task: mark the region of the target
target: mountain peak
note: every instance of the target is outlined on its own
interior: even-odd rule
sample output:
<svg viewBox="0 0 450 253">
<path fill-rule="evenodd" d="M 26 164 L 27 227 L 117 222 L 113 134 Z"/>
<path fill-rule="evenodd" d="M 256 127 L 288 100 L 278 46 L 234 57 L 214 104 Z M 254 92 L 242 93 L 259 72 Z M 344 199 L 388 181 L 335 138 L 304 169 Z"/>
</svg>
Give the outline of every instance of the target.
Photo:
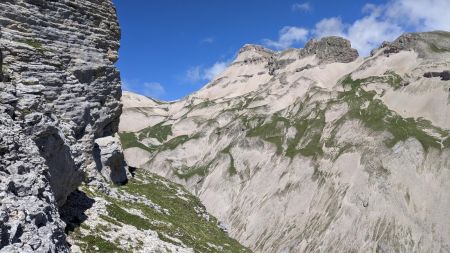
<svg viewBox="0 0 450 253">
<path fill-rule="evenodd" d="M 359 55 L 357 50 L 352 48 L 350 41 L 344 38 L 336 36 L 331 36 L 327 37 L 324 37 L 320 39 L 312 39 L 306 43 L 304 48 L 301 53 L 303 55 L 315 55 L 322 62 L 328 63 L 331 62 L 339 62 L 346 63 L 351 62 L 358 58 Z"/>
<path fill-rule="evenodd" d="M 433 58 L 437 55 L 439 58 L 441 54 L 446 52 L 450 52 L 450 45 L 449 40 L 450 36 L 450 32 L 444 31 L 432 31 L 430 32 L 410 33 L 406 33 L 402 35 L 392 42 L 383 42 L 381 46 L 377 49 L 374 50 L 370 53 L 373 55 L 382 50 L 384 54 L 388 54 L 397 53 L 401 51 L 409 50 L 413 50 L 417 52 L 421 58 Z"/>
<path fill-rule="evenodd" d="M 234 62 L 245 62 L 245 63 L 263 59 L 267 59 L 274 55 L 276 53 L 275 52 L 260 45 L 250 44 L 245 44 L 239 51 L 238 55 L 236 58 Z"/>
</svg>

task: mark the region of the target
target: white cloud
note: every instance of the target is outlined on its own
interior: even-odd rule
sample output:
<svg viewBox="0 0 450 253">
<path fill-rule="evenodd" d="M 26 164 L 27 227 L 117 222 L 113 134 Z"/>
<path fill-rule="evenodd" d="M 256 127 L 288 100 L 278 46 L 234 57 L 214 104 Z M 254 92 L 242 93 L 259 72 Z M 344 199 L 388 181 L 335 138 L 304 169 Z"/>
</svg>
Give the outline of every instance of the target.
<svg viewBox="0 0 450 253">
<path fill-rule="evenodd" d="M 160 83 L 156 82 L 146 82 L 142 83 L 135 81 L 131 82 L 126 80 L 122 80 L 122 89 L 124 90 L 133 92 L 144 95 L 149 97 L 158 98 L 160 98 L 167 93 L 166 92 L 164 88 Z"/>
<path fill-rule="evenodd" d="M 201 43 L 207 44 L 211 44 L 215 41 L 214 38 L 210 37 L 205 37 L 207 38 L 203 38 L 201 41 Z"/>
<path fill-rule="evenodd" d="M 371 50 L 377 47 L 384 41 L 392 41 L 406 31 L 420 31 L 443 30 L 450 31 L 450 19 L 448 15 L 450 8 L 450 0 L 390 0 L 385 4 L 376 5 L 372 4 L 366 4 L 362 10 L 365 16 L 351 23 L 344 23 L 340 17 L 333 17 L 325 18 L 318 22 L 310 32 L 304 28 L 292 27 L 285 27 L 280 32 L 280 37 L 278 41 L 264 40 L 265 45 L 271 47 L 278 49 L 285 49 L 298 42 L 304 42 L 309 34 L 318 38 L 333 35 L 344 37 L 348 39 L 352 42 L 352 46 L 358 50 L 361 55 L 365 56 L 369 54 Z M 303 4 L 293 4 L 292 9 L 302 10 Z M 308 5 L 304 5 L 305 10 Z"/>
<path fill-rule="evenodd" d="M 393 40 L 404 32 L 401 26 L 397 24 L 386 17 L 387 6 L 383 5 L 378 6 L 371 4 L 366 4 L 362 11 L 367 15 L 349 24 L 343 23 L 340 17 L 335 17 L 323 19 L 316 24 L 312 33 L 316 37 L 320 38 L 321 37 L 333 35 L 344 37 L 350 40 L 353 47 L 357 49 L 361 55 L 365 56 L 369 55 L 370 51 L 380 45 L 384 41 L 391 41 Z"/>
<path fill-rule="evenodd" d="M 316 37 L 322 37 L 334 35 L 339 36 L 345 37 L 344 31 L 345 27 L 345 25 L 342 21 L 340 17 L 333 17 L 331 18 L 327 18 L 323 19 L 316 24 L 313 33 Z"/>
<path fill-rule="evenodd" d="M 295 11 L 300 11 L 307 12 L 312 10 L 312 7 L 309 2 L 304 2 L 306 3 L 294 3 L 291 7 L 292 10 Z"/>
<path fill-rule="evenodd" d="M 393 22 L 407 26 L 413 26 L 418 31 L 443 30 L 450 31 L 450 17 L 449 19 L 450 4 L 450 0 L 392 0 L 386 7 L 386 17 Z"/>
<path fill-rule="evenodd" d="M 212 66 L 207 67 L 197 66 L 192 67 L 186 71 L 186 80 L 191 83 L 195 83 L 201 81 L 209 81 L 213 80 L 216 76 L 224 71 L 228 66 L 231 61 L 232 60 L 226 60 L 224 61 L 219 61 L 215 62 Z"/>
<path fill-rule="evenodd" d="M 279 40 L 275 41 L 268 39 L 264 39 L 263 42 L 266 46 L 281 50 L 288 48 L 297 43 L 303 42 L 306 41 L 308 34 L 309 33 L 307 29 L 299 27 L 285 26 L 280 30 L 279 35 Z"/>
<path fill-rule="evenodd" d="M 200 66 L 194 66 L 196 67 L 192 67 L 186 71 L 186 79 L 190 82 L 197 82 L 201 80 L 202 78 L 202 73 L 201 75 L 202 70 Z"/>
<path fill-rule="evenodd" d="M 372 14 L 361 19 L 356 21 L 348 28 L 346 37 L 352 42 L 353 47 L 359 51 L 361 55 L 365 56 L 369 54 L 371 50 L 377 47 L 384 41 L 391 41 L 395 39 L 405 31 L 398 25 L 382 19 L 375 13 Z"/>
<path fill-rule="evenodd" d="M 210 80 L 214 79 L 217 75 L 221 73 L 227 68 L 228 64 L 228 62 L 227 62 L 219 61 L 221 62 L 216 62 L 214 65 L 209 68 L 205 69 L 203 75 L 204 79 L 209 80 Z"/>
<path fill-rule="evenodd" d="M 156 82 L 152 82 L 148 83 L 144 83 L 142 86 L 141 91 L 143 95 L 156 98 L 159 98 L 166 93 L 166 92 L 164 88 L 160 83 Z"/>
</svg>

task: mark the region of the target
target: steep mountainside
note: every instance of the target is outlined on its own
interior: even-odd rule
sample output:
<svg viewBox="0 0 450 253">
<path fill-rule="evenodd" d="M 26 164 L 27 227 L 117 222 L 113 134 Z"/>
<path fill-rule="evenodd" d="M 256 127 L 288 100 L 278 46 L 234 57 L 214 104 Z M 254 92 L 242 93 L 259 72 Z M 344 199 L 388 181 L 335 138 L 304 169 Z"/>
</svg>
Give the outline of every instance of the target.
<svg viewBox="0 0 450 253">
<path fill-rule="evenodd" d="M 345 39 L 333 37 L 310 41 L 305 48 L 276 52 L 253 45 L 244 46 L 233 63 L 213 81 L 199 91 L 179 101 L 169 102 L 156 101 L 136 94 L 125 92 L 122 98 L 124 109 L 119 127 L 126 160 L 130 166 L 144 169 L 186 186 L 188 190 L 198 196 L 208 210 L 226 226 L 230 234 L 243 244 L 258 252 L 450 252 L 450 100 L 450 32 L 431 32 L 427 33 L 405 34 L 392 43 L 386 42 L 369 57 L 361 58 Z"/>
</svg>

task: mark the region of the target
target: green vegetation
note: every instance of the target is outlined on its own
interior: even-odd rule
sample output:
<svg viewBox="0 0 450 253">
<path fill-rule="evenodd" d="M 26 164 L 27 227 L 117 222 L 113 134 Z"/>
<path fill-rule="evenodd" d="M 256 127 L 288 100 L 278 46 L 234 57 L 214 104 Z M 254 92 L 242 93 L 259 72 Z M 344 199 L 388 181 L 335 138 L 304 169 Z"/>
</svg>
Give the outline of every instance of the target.
<svg viewBox="0 0 450 253">
<path fill-rule="evenodd" d="M 191 138 L 187 135 L 180 135 L 172 139 L 161 145 L 160 150 L 172 150 L 176 148 L 178 146 L 188 141 L 188 140 L 196 138 L 197 137 L 193 137 Z"/>
<path fill-rule="evenodd" d="M 138 140 L 135 133 L 131 132 L 120 132 L 119 135 L 122 146 L 125 149 L 129 148 L 136 147 L 143 149 L 149 152 L 153 152 L 156 150 L 152 147 L 148 147 L 140 142 Z"/>
<path fill-rule="evenodd" d="M 199 166 L 192 168 L 186 167 L 182 169 L 175 171 L 175 174 L 178 178 L 186 180 L 196 175 L 198 175 L 202 177 L 206 176 L 209 170 L 209 168 L 213 162 L 214 161 L 212 161 L 207 164 L 208 165 Z"/>
<path fill-rule="evenodd" d="M 429 43 L 429 49 L 433 52 L 438 53 L 442 53 L 449 52 L 449 50 L 445 48 L 441 48 L 435 44 L 433 43 Z"/>
<path fill-rule="evenodd" d="M 411 118 L 404 118 L 389 109 L 383 104 L 381 100 L 375 98 L 376 93 L 373 91 L 366 91 L 360 87 L 367 83 L 367 79 L 360 79 L 354 80 L 348 75 L 341 83 L 346 87 L 350 87 L 350 90 L 340 93 L 339 98 L 344 101 L 349 105 L 349 111 L 347 115 L 349 117 L 361 120 L 365 126 L 375 131 L 389 131 L 393 136 L 386 144 L 391 147 L 400 141 L 403 141 L 410 137 L 412 137 L 418 140 L 426 150 L 431 147 L 437 148 L 441 148 L 441 146 L 438 139 L 428 134 L 424 131 L 424 127 L 433 128 L 430 122 L 428 122 Z"/>
<path fill-rule="evenodd" d="M 230 165 L 228 169 L 229 175 L 232 176 L 237 174 L 237 170 L 234 164 L 234 159 L 230 151 L 231 147 L 231 144 L 228 146 L 223 150 L 220 152 L 229 155 L 230 161 Z"/>
<path fill-rule="evenodd" d="M 251 252 L 229 236 L 219 228 L 219 223 L 216 218 L 208 214 L 198 198 L 192 195 L 179 185 L 153 174 L 145 174 L 138 169 L 135 177 L 129 181 L 127 185 L 117 188 L 119 192 L 146 198 L 159 207 L 157 209 L 140 201 L 132 202 L 117 198 L 113 198 L 95 190 L 85 189 L 86 193 L 91 197 L 101 197 L 108 201 L 107 209 L 108 215 L 100 217 L 113 225 L 127 224 L 135 227 L 140 230 L 151 230 L 157 232 L 160 239 L 180 246 L 179 240 L 186 246 L 193 248 L 195 252 Z M 97 237 L 79 235 L 76 239 L 78 245 L 86 247 L 87 244 L 98 247 L 101 252 L 122 252 L 120 242 L 111 242 L 105 239 L 105 232 L 110 229 L 106 226 L 97 226 L 95 229 Z M 127 211 L 132 208 L 140 211 L 144 217 L 138 216 Z"/>
<path fill-rule="evenodd" d="M 297 115 L 292 117 L 292 120 L 281 116 L 278 114 L 274 114 L 269 122 L 264 122 L 260 119 L 256 119 L 257 125 L 252 128 L 247 119 L 245 123 L 250 129 L 247 133 L 247 137 L 259 137 L 274 144 L 277 149 L 277 154 L 284 154 L 291 158 L 298 154 L 314 157 L 323 154 L 322 145 L 320 141 L 325 122 L 324 110 L 321 110 L 319 104 L 315 104 L 315 109 L 306 115 Z M 290 127 L 294 127 L 296 131 L 294 138 L 287 138 L 287 131 Z M 284 143 L 286 143 L 287 147 L 286 149 L 282 148 Z"/>
<path fill-rule="evenodd" d="M 277 154 L 281 154 L 283 150 L 283 140 L 285 136 L 285 129 L 290 125 L 289 120 L 277 114 L 274 114 L 269 122 L 263 123 L 255 127 L 251 128 L 247 133 L 247 137 L 260 137 L 265 140 L 272 143 L 276 146 L 277 150 Z M 247 127 L 250 127 L 247 122 Z M 262 121 L 263 119 L 258 120 Z"/>
<path fill-rule="evenodd" d="M 21 42 L 26 44 L 32 47 L 36 50 L 42 53 L 45 51 L 41 42 L 38 41 L 33 39 L 28 39 L 21 41 Z"/>
<path fill-rule="evenodd" d="M 192 136 L 184 135 L 178 136 L 168 140 L 168 137 L 172 135 L 172 125 L 163 125 L 164 121 L 158 124 L 144 129 L 136 133 L 132 132 L 120 132 L 119 134 L 122 145 L 124 149 L 135 147 L 143 149 L 151 153 L 164 151 L 165 150 L 173 150 L 178 146 L 188 141 L 199 137 L 201 135 L 197 134 Z M 146 138 L 153 138 L 159 141 L 162 144 L 156 145 L 144 145 L 141 141 Z"/>
<path fill-rule="evenodd" d="M 117 243 L 112 242 L 105 240 L 102 236 L 96 235 L 89 235 L 83 236 L 79 234 L 75 238 L 76 241 L 77 239 L 78 244 L 83 251 L 84 252 L 88 253 L 93 252 L 106 252 L 119 253 L 126 252 L 125 250 L 121 249 Z"/>
<path fill-rule="evenodd" d="M 107 210 L 109 217 L 113 218 L 119 222 L 133 226 L 140 230 L 145 230 L 153 228 L 148 220 L 133 214 L 131 214 L 126 211 L 117 204 L 116 200 L 113 200 L 113 203 L 107 206 Z"/>
<path fill-rule="evenodd" d="M 286 156 L 291 157 L 291 158 L 298 154 L 305 156 L 310 156 L 315 157 L 323 154 L 322 145 L 320 141 L 321 139 L 323 129 L 325 126 L 325 111 L 320 109 L 319 104 L 315 104 L 315 109 L 311 111 L 311 113 L 305 116 L 301 117 L 297 116 L 295 120 L 293 125 L 297 130 L 296 134 L 294 138 L 288 141 L 288 146 L 286 152 Z M 301 141 L 307 144 L 300 148 L 297 147 Z"/>
<path fill-rule="evenodd" d="M 162 122 L 160 123 L 155 125 L 144 129 L 138 132 L 139 140 L 142 140 L 146 138 L 154 138 L 158 140 L 159 142 L 163 142 L 167 140 L 168 136 L 172 135 L 172 125 L 162 125 L 166 122 Z"/>
<path fill-rule="evenodd" d="M 362 85 L 366 85 L 372 83 L 384 83 L 389 85 L 395 89 L 402 87 L 403 80 L 402 77 L 393 71 L 386 71 L 383 76 L 373 76 L 362 79 L 353 80 L 350 75 L 346 76 L 342 82 L 343 86 L 349 88 L 353 90 L 362 86 Z"/>
</svg>

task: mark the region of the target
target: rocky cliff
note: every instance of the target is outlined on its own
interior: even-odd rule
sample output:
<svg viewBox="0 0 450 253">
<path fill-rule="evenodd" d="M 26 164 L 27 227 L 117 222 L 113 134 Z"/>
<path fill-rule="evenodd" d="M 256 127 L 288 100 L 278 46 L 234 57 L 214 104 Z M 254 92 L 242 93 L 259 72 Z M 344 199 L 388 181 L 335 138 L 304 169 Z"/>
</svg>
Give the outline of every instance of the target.
<svg viewBox="0 0 450 253">
<path fill-rule="evenodd" d="M 184 185 L 201 200 L 208 210 L 222 222 L 234 238 L 257 252 L 450 252 L 450 197 L 450 99 L 448 73 L 450 66 L 450 32 L 430 32 L 404 35 L 395 41 L 385 43 L 366 58 L 359 57 L 346 40 L 334 37 L 310 41 L 304 48 L 276 52 L 254 45 L 247 45 L 241 49 L 234 62 L 214 80 L 199 91 L 178 101 L 162 102 L 128 92 L 123 95 L 124 110 L 119 128 L 126 160 L 132 166 L 142 168 Z"/>
<path fill-rule="evenodd" d="M 117 60 L 120 32 L 114 7 L 110 0 L 11 0 L 0 2 L 0 216 L 0 252 L 204 252 L 249 252 L 235 240 L 230 238 L 222 225 L 206 211 L 201 202 L 182 187 L 158 176 L 128 169 L 125 163 L 120 142 L 116 134 L 122 109 L 121 99 L 120 76 L 114 64 Z"/>
<path fill-rule="evenodd" d="M 58 208 L 64 205 L 68 196 L 79 186 L 83 179 L 94 179 L 103 174 L 105 178 L 119 184 L 126 181 L 124 162 L 120 160 L 121 147 L 116 145 L 116 151 L 101 150 L 101 144 L 117 132 L 122 107 L 120 101 L 121 93 L 119 72 L 115 67 L 120 36 L 115 9 L 110 0 L 61 0 L 55 1 L 33 0 L 9 0 L 0 2 L 0 203 L 0 252 L 67 252 L 68 248 L 64 233 L 65 224 L 60 219 Z M 111 180 L 109 174 L 115 174 Z"/>
</svg>

